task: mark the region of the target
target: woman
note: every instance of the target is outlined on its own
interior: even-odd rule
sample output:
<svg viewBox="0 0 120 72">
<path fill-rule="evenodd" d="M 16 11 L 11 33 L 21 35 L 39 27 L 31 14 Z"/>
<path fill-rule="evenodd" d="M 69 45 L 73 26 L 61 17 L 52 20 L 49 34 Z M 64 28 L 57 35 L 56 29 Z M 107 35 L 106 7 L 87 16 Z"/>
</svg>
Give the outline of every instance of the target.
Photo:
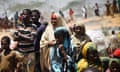
<svg viewBox="0 0 120 72">
<path fill-rule="evenodd" d="M 92 42 L 87 42 L 84 46 L 82 50 L 82 54 L 83 58 L 77 63 L 77 71 L 80 72 L 84 71 L 86 68 L 91 67 L 96 68 L 102 72 L 103 72 L 103 69 L 102 64 L 99 57 L 96 44 Z"/>
<path fill-rule="evenodd" d="M 41 63 L 41 71 L 43 72 L 47 72 L 51 71 L 51 65 L 49 64 L 51 64 L 50 60 L 52 56 L 51 55 L 53 51 L 53 48 L 57 42 L 56 41 L 54 33 L 56 28 L 61 27 L 59 26 L 64 26 L 62 19 L 62 18 L 55 13 L 53 13 L 51 17 L 51 21 L 48 25 L 45 31 L 42 36 L 40 43 L 41 49 L 41 55 L 40 53 L 41 57 L 40 59 Z"/>
<path fill-rule="evenodd" d="M 81 56 L 80 53 L 81 55 L 81 50 L 84 43 L 87 42 L 91 41 L 90 37 L 86 34 L 86 30 L 84 25 L 83 24 L 81 25 L 78 23 L 74 25 L 74 30 L 73 34 L 71 38 L 71 41 L 75 51 L 74 53 L 75 55 L 75 61 L 78 62 L 81 57 Z"/>
</svg>

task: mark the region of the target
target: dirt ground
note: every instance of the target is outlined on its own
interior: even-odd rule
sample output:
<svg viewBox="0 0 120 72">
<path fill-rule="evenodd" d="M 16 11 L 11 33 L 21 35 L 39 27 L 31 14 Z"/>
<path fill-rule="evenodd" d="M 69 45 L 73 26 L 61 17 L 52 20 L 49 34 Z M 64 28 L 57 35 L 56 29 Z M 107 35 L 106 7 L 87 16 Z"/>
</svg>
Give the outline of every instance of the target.
<svg viewBox="0 0 120 72">
<path fill-rule="evenodd" d="M 100 29 L 102 27 L 120 27 L 120 14 L 117 14 L 113 17 L 109 16 L 97 17 L 93 17 L 86 19 L 79 19 L 78 17 L 77 21 L 81 24 L 85 24 L 86 28 L 86 30 L 93 30 Z M 13 30 L 9 30 L 6 32 L 7 31 L 2 31 L 1 27 L 0 30 L 0 39 L 1 41 L 1 37 L 5 36 L 9 36 L 12 40 L 12 33 L 15 31 Z"/>
<path fill-rule="evenodd" d="M 102 27 L 107 27 L 105 28 L 114 27 L 120 27 L 120 14 L 115 14 L 114 17 L 110 16 L 96 17 L 94 17 L 86 19 L 77 19 L 78 22 L 82 24 L 85 24 L 87 30 L 93 30 L 100 29 Z M 93 23 L 93 24 L 92 25 L 92 23 Z"/>
</svg>

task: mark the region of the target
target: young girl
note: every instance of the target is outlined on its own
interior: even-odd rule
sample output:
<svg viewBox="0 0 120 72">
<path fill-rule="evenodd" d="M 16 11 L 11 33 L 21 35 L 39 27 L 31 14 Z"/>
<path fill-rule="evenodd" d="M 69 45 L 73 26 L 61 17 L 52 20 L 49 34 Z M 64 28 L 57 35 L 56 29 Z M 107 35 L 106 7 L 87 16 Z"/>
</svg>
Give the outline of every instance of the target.
<svg viewBox="0 0 120 72">
<path fill-rule="evenodd" d="M 71 57 L 70 57 L 72 53 L 71 42 L 70 41 L 70 37 L 68 31 L 63 27 L 59 27 L 55 29 L 55 35 L 56 43 L 54 47 L 52 48 L 53 50 L 51 51 L 53 51 L 51 55 L 51 61 L 52 71 L 55 72 L 63 72 L 65 71 L 70 72 L 68 71 L 75 72 L 71 70 L 73 69 L 72 67 L 70 70 L 71 63 L 70 65 L 70 61 L 72 61 Z"/>
</svg>

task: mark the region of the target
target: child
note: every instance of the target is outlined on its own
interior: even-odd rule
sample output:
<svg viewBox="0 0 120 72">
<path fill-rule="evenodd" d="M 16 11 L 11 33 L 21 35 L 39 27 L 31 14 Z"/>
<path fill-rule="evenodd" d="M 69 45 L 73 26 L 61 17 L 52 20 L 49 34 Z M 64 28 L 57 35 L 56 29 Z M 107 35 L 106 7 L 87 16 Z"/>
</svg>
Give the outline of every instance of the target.
<svg viewBox="0 0 120 72">
<path fill-rule="evenodd" d="M 12 51 L 9 46 L 10 46 L 10 41 L 11 41 L 9 37 L 8 36 L 4 36 L 3 38 L 2 36 L 1 43 L 1 48 L 3 49 L 0 55 L 0 72 L 15 72 L 15 71 L 17 67 L 18 62 L 21 62 L 23 58 L 21 54 L 20 53 L 16 51 Z"/>
<path fill-rule="evenodd" d="M 109 63 L 109 67 L 106 72 L 120 72 L 120 60 L 116 58 L 111 58 Z"/>
<path fill-rule="evenodd" d="M 57 72 L 61 71 L 60 72 L 72 70 L 70 71 L 73 72 L 72 69 L 74 68 L 69 69 L 71 68 L 69 68 L 71 64 L 69 63 L 72 61 L 70 57 L 71 55 L 72 49 L 71 51 L 71 46 L 69 34 L 67 30 L 63 27 L 59 27 L 55 29 L 55 33 L 56 45 L 51 49 L 53 49 L 52 52 L 51 57 L 52 63 L 51 61 L 52 66 L 51 64 L 52 68 L 52 70 L 56 72 Z"/>
</svg>

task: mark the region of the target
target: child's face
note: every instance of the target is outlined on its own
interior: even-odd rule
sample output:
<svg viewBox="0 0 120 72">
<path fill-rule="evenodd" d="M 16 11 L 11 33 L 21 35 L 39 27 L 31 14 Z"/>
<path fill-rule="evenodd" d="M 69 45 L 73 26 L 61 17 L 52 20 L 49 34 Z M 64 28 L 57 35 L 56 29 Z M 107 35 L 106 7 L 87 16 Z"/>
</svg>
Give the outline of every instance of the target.
<svg viewBox="0 0 120 72">
<path fill-rule="evenodd" d="M 8 41 L 7 43 L 5 40 L 2 40 L 1 43 L 1 48 L 6 49 L 9 47 Z"/>
<path fill-rule="evenodd" d="M 56 39 L 58 43 L 63 43 L 64 39 L 64 37 L 62 36 L 58 36 Z"/>
<path fill-rule="evenodd" d="M 81 31 L 81 27 L 80 26 L 76 26 L 75 29 L 75 33 L 80 33 Z"/>
<path fill-rule="evenodd" d="M 120 72 L 120 65 L 118 64 L 114 61 L 113 63 L 112 61 L 110 68 L 111 72 Z"/>
<path fill-rule="evenodd" d="M 88 50 L 88 59 L 92 61 L 96 61 L 99 60 L 99 56 L 97 50 L 93 50 L 93 51 Z"/>
<path fill-rule="evenodd" d="M 82 27 L 80 26 L 76 26 L 74 29 L 74 30 L 77 35 L 81 35 L 84 34 L 84 31 Z"/>
</svg>

